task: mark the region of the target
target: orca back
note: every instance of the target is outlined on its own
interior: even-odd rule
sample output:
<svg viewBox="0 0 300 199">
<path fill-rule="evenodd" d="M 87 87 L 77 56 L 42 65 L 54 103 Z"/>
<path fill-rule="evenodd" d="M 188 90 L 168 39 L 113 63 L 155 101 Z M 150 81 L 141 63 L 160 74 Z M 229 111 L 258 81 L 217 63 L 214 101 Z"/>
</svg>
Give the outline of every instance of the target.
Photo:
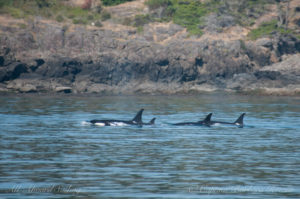
<svg viewBox="0 0 300 199">
<path fill-rule="evenodd" d="M 239 125 L 243 126 L 243 120 L 245 113 L 242 113 L 239 117 L 234 123 Z"/>
<path fill-rule="evenodd" d="M 209 125 L 210 125 L 210 124 L 212 113 L 210 113 L 210 115 L 209 113 L 203 121 L 204 124 Z"/>
<path fill-rule="evenodd" d="M 138 124 L 142 124 L 142 114 L 144 110 L 145 109 L 141 109 L 132 120 L 132 122 Z"/>
<path fill-rule="evenodd" d="M 151 125 L 155 124 L 155 119 L 157 118 L 155 118 L 151 119 L 152 120 L 148 123 Z"/>
</svg>

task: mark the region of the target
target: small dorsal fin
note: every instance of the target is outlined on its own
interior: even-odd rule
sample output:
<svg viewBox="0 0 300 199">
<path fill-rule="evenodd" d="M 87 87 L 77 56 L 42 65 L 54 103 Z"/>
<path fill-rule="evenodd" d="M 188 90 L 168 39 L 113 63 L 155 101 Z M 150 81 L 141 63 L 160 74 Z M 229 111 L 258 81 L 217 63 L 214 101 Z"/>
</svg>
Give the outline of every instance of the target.
<svg viewBox="0 0 300 199">
<path fill-rule="evenodd" d="M 152 126 L 155 122 L 155 119 L 157 118 L 152 118 L 150 122 L 149 122 Z"/>
<path fill-rule="evenodd" d="M 138 124 L 142 123 L 142 114 L 144 110 L 145 109 L 140 109 L 140 110 L 132 120 L 133 122 Z"/>
<path fill-rule="evenodd" d="M 242 113 L 239 117 L 234 123 L 239 125 L 243 126 L 243 120 L 245 113 Z"/>
<path fill-rule="evenodd" d="M 206 118 L 202 121 L 205 123 L 209 123 L 211 120 L 212 113 L 211 113 L 206 116 Z"/>
</svg>

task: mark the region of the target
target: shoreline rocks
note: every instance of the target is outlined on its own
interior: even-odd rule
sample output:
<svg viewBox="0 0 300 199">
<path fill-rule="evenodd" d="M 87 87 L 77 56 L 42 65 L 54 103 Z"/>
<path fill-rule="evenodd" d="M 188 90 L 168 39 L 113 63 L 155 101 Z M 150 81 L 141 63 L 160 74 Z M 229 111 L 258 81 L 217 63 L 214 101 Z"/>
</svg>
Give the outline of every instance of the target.
<svg viewBox="0 0 300 199">
<path fill-rule="evenodd" d="M 220 91 L 247 93 L 256 93 L 283 95 L 300 95 L 299 89 L 300 81 L 300 41 L 292 36 L 286 35 L 276 35 L 272 38 L 263 38 L 256 41 L 238 40 L 224 40 L 220 39 L 208 40 L 196 38 L 191 38 L 182 33 L 183 29 L 174 25 L 163 26 L 164 31 L 153 32 L 154 28 L 146 25 L 143 34 L 133 33 L 130 29 L 113 30 L 102 28 L 90 29 L 79 26 L 69 27 L 48 23 L 41 21 L 36 21 L 25 29 L 10 28 L 0 25 L 0 92 L 35 93 L 69 93 L 78 94 L 82 93 L 123 94 L 167 94 L 213 92 Z M 154 34 L 156 39 L 150 38 L 149 33 Z M 172 27 L 172 31 L 167 31 L 168 27 Z"/>
</svg>

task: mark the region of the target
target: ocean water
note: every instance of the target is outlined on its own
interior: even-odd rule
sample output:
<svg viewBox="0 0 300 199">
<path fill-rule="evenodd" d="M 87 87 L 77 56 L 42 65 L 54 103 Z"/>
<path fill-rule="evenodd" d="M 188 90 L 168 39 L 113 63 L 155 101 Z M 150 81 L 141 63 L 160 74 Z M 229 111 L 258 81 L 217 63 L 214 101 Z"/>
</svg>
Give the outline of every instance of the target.
<svg viewBox="0 0 300 199">
<path fill-rule="evenodd" d="M 300 98 L 294 97 L 247 96 L 227 94 L 204 94 L 187 96 L 92 96 L 85 97 L 73 96 L 0 96 L 0 198 L 171 198 L 283 198 L 300 198 Z M 143 121 L 148 122 L 152 117 L 157 117 L 155 126 L 132 126 L 102 127 L 90 125 L 85 122 L 94 119 L 114 119 L 131 120 L 140 108 L 144 108 Z M 234 122 L 240 114 L 246 112 L 244 128 L 222 125 L 209 127 L 193 126 L 173 126 L 171 123 L 203 120 L 208 113 L 213 113 L 212 120 Z"/>
</svg>

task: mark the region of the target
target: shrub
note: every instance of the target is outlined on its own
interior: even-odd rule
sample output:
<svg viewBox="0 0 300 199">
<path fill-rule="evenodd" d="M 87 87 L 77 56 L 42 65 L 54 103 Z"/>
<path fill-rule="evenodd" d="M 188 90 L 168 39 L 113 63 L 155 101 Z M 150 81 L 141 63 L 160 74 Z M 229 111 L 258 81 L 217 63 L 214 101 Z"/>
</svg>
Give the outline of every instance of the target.
<svg viewBox="0 0 300 199">
<path fill-rule="evenodd" d="M 185 1 L 185 3 L 175 5 L 176 10 L 173 16 L 173 22 L 187 28 L 188 31 L 192 34 L 201 35 L 202 33 L 200 26 L 204 22 L 201 20 L 201 16 L 202 17 L 209 13 L 209 11 L 205 6 L 205 5 L 198 1 L 194 1 L 190 0 L 189 1 Z"/>
<path fill-rule="evenodd" d="M 0 8 L 4 7 L 5 6 L 12 6 L 13 2 L 15 1 L 13 0 L 0 0 Z"/>
<path fill-rule="evenodd" d="M 139 27 L 139 26 L 143 26 L 148 23 L 151 22 L 151 18 L 149 14 L 144 15 L 140 14 L 142 15 L 136 15 L 134 19 L 134 26 Z"/>
<path fill-rule="evenodd" d="M 239 40 L 240 44 L 240 48 L 245 51 L 246 49 L 247 51 L 247 48 L 244 40 Z"/>
<path fill-rule="evenodd" d="M 35 1 L 39 8 L 48 7 L 50 6 L 50 1 L 48 0 L 35 0 Z"/>
<path fill-rule="evenodd" d="M 149 9 L 154 11 L 159 8 L 164 8 L 163 12 L 160 11 L 159 15 L 155 15 L 162 19 L 156 19 L 156 21 L 173 20 L 173 22 L 182 26 L 186 28 L 192 34 L 202 35 L 201 27 L 205 27 L 204 20 L 205 16 L 213 12 L 218 13 L 225 16 L 232 16 L 236 22 L 243 26 L 248 26 L 252 24 L 265 10 L 265 5 L 271 3 L 277 3 L 278 0 L 232 0 L 228 1 L 212 0 L 206 0 L 202 1 L 198 0 L 148 0 L 144 3 L 149 7 Z"/>
<path fill-rule="evenodd" d="M 22 18 L 24 17 L 24 13 L 21 9 L 12 7 L 5 7 L 6 12 L 12 16 L 12 17 L 17 18 Z"/>
<path fill-rule="evenodd" d="M 143 30 L 143 26 L 138 26 L 137 29 L 137 33 L 139 33 L 139 34 L 143 32 L 144 28 Z"/>
<path fill-rule="evenodd" d="M 56 21 L 59 22 L 63 22 L 64 21 L 64 17 L 62 15 L 58 15 L 57 17 L 56 15 Z"/>
<path fill-rule="evenodd" d="M 101 9 L 101 5 L 98 10 L 97 8 L 95 11 L 87 10 L 77 7 L 71 7 L 64 4 L 62 0 L 0 0 L 0 13 L 6 13 L 16 18 L 23 18 L 32 15 L 36 16 L 37 15 L 42 16 L 47 18 L 51 18 L 59 22 L 61 22 L 68 18 L 72 19 L 75 24 L 86 24 L 93 21 L 100 19 L 101 17 L 100 13 L 97 12 Z M 91 0 L 85 0 L 86 3 L 90 4 Z M 104 16 L 107 18 L 108 15 Z"/>
<path fill-rule="evenodd" d="M 27 25 L 23 23 L 18 23 L 17 25 L 22 29 L 26 29 Z"/>
<path fill-rule="evenodd" d="M 80 8 L 74 8 L 76 7 L 68 9 L 67 8 L 67 12 L 68 16 L 73 16 L 73 18 L 76 17 L 85 17 L 87 16 L 89 12 L 86 10 L 84 10 Z"/>
<path fill-rule="evenodd" d="M 85 19 L 81 18 L 75 18 L 74 20 L 73 18 L 73 23 L 76 24 L 81 24 L 85 25 L 89 22 Z"/>
<path fill-rule="evenodd" d="M 204 1 L 204 2 L 197 0 L 147 0 L 145 3 L 150 9 L 155 11 L 155 9 L 162 8 L 164 9 L 159 16 L 161 19 L 154 19 L 157 21 L 166 21 L 173 20 L 173 22 L 182 26 L 186 28 L 192 34 L 199 35 L 203 34 L 201 29 L 204 25 L 203 17 L 212 11 L 216 11 L 216 7 L 220 4 L 220 1 L 216 0 Z"/>
<path fill-rule="evenodd" d="M 102 0 L 103 5 L 108 6 L 116 5 L 124 3 L 130 1 L 134 1 L 132 0 Z"/>
<path fill-rule="evenodd" d="M 111 18 L 111 14 L 107 11 L 103 10 L 101 14 L 101 18 L 103 21 L 107 20 Z"/>
<path fill-rule="evenodd" d="M 128 26 L 131 26 L 133 21 L 134 20 L 130 17 L 126 17 L 121 20 L 121 24 Z"/>
<path fill-rule="evenodd" d="M 95 24 L 96 27 L 102 27 L 102 23 L 100 21 L 96 21 Z"/>
<path fill-rule="evenodd" d="M 273 34 L 273 33 L 288 34 L 293 34 L 297 37 L 299 36 L 298 34 L 294 32 L 290 29 L 285 30 L 284 28 L 280 27 L 277 26 L 277 20 L 273 20 L 268 22 L 263 23 L 257 28 L 252 30 L 248 33 L 248 37 L 252 40 L 256 40 L 257 39 L 265 36 L 269 36 Z"/>
<path fill-rule="evenodd" d="M 87 18 L 89 20 L 94 20 L 94 16 L 92 15 L 88 15 Z"/>
<path fill-rule="evenodd" d="M 160 7 L 167 7 L 171 5 L 172 5 L 172 1 L 170 0 L 147 0 L 145 3 L 151 10 L 156 9 Z"/>
<path fill-rule="evenodd" d="M 68 17 L 70 19 L 74 19 L 75 17 L 76 16 L 72 14 L 68 14 L 67 18 Z"/>
<path fill-rule="evenodd" d="M 271 34 L 271 33 L 276 31 L 277 29 L 277 20 L 271 20 L 273 21 L 263 23 L 257 28 L 250 31 L 248 35 L 249 38 L 253 40 L 254 40 L 263 36 L 267 36 Z"/>
</svg>

